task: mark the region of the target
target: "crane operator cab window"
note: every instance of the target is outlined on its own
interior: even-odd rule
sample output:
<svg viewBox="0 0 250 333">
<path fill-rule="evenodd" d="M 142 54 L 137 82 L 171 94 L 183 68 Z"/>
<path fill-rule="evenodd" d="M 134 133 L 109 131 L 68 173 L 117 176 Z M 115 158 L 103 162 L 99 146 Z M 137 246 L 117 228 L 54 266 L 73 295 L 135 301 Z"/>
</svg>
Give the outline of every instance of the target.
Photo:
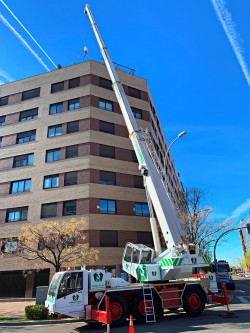
<svg viewBox="0 0 250 333">
<path fill-rule="evenodd" d="M 59 287 L 57 299 L 58 298 L 64 297 L 77 291 L 78 291 L 82 290 L 83 286 L 83 279 L 82 272 L 72 272 L 68 273 L 65 273 L 63 277 Z"/>
<path fill-rule="evenodd" d="M 124 257 L 124 261 L 131 263 L 132 259 L 133 248 L 131 246 L 127 246 L 126 249 Z"/>
<path fill-rule="evenodd" d="M 141 258 L 141 259 L 140 263 L 143 264 L 149 264 L 151 263 L 152 251 L 148 250 L 143 251 L 142 249 Z"/>
<path fill-rule="evenodd" d="M 134 245 L 130 243 L 126 247 L 124 255 L 124 261 L 135 264 L 151 264 L 153 255 L 153 250 L 145 246 L 140 244 Z"/>
<path fill-rule="evenodd" d="M 140 255 L 140 251 L 139 250 L 134 248 L 133 251 L 132 263 L 140 264 L 139 263 Z"/>
</svg>

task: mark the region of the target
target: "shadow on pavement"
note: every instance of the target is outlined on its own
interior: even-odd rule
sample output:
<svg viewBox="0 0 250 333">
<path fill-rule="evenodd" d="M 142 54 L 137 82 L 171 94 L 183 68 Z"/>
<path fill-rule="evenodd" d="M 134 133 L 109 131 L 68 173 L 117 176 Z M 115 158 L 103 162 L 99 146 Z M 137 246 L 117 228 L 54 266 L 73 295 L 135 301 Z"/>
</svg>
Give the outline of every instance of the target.
<svg viewBox="0 0 250 333">
<path fill-rule="evenodd" d="M 236 311 L 238 318 L 223 318 L 221 315 L 226 313 L 226 308 L 220 308 L 221 309 L 213 308 L 205 310 L 201 316 L 197 317 L 189 317 L 184 313 L 180 312 L 172 313 L 166 312 L 163 319 L 159 320 L 154 324 L 135 324 L 135 333 L 163 333 L 202 332 L 222 332 L 231 331 L 230 329 L 234 328 L 236 333 L 244 330 L 250 333 L 250 320 L 249 309 L 240 309 Z M 106 331 L 106 326 L 92 328 L 88 326 L 79 326 L 79 327 L 72 330 L 71 333 L 102 333 Z M 127 333 L 129 328 L 129 321 L 127 324 L 118 328 L 111 328 L 111 333 Z"/>
</svg>

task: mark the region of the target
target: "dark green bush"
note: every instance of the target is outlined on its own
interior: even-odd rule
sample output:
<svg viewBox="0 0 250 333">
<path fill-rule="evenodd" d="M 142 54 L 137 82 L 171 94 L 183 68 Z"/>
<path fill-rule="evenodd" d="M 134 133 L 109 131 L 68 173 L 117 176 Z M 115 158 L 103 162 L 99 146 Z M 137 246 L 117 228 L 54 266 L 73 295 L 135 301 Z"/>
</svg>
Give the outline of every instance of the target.
<svg viewBox="0 0 250 333">
<path fill-rule="evenodd" d="M 30 305 L 25 307 L 25 317 L 28 319 L 34 320 L 38 320 L 47 319 L 48 315 L 48 308 L 41 304 L 37 304 L 35 305 Z"/>
</svg>

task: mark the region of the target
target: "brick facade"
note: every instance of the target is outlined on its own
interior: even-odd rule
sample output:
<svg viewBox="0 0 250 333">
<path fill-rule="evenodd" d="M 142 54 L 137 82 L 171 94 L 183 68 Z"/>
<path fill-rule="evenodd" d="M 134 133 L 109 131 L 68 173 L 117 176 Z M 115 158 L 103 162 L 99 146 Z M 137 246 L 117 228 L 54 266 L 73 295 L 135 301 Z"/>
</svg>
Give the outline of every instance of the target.
<svg viewBox="0 0 250 333">
<path fill-rule="evenodd" d="M 100 232 L 105 229 L 117 232 L 118 238 L 117 247 L 106 247 L 100 248 L 100 260 L 96 264 L 100 266 L 107 265 L 120 265 L 123 248 L 127 241 L 137 242 L 137 233 L 150 231 L 149 218 L 135 216 L 135 202 L 146 202 L 145 194 L 143 189 L 134 188 L 134 176 L 141 176 L 137 164 L 133 159 L 134 155 L 120 107 L 112 90 L 99 86 L 99 77 L 110 80 L 105 65 L 93 61 L 89 61 L 1 86 L 0 97 L 9 96 L 8 105 L 0 107 L 0 116 L 6 115 L 6 126 L 1 126 L 2 145 L 0 163 L 0 237 L 9 238 L 18 236 L 21 232 L 21 228 L 25 223 L 36 224 L 41 223 L 41 210 L 42 204 L 57 203 L 57 217 L 52 219 L 67 219 L 73 216 L 63 216 L 63 202 L 70 200 L 77 200 L 76 218 L 84 218 L 88 223 L 89 228 L 86 232 L 91 246 L 100 247 Z M 139 127 L 147 128 L 152 130 L 152 136 L 159 147 L 163 145 L 163 136 L 147 83 L 144 79 L 119 71 L 120 79 L 127 94 L 130 86 L 140 91 L 140 98 L 130 97 L 131 106 L 142 111 L 142 119 L 136 119 Z M 28 206 L 28 221 L 19 221 L 5 224 L 7 209 Z M 9 195 L 10 183 L 15 180 L 32 178 L 31 192 Z M 100 199 L 116 200 L 117 206 L 117 214 L 100 214 Z M 36 141 L 16 144 L 17 133 L 25 132 L 36 129 Z M 100 184 L 100 170 L 116 173 L 116 185 Z M 20 112 L 38 107 L 38 118 L 19 122 Z M 44 176 L 59 175 L 59 187 L 44 189 Z M 115 147 L 115 158 L 100 157 L 100 145 Z M 26 161 L 19 167 L 13 169 L 13 160 L 16 156 L 33 154 L 33 160 Z M 40 97 L 35 97 L 22 102 L 22 93 L 40 87 Z M 60 149 L 60 160 L 45 162 L 46 151 Z M 114 134 L 100 132 L 100 121 L 114 123 Z M 48 128 L 62 123 L 62 134 L 48 139 Z M 77 171 L 77 184 L 64 185 L 66 173 Z M 78 145 L 78 157 L 66 159 L 66 147 Z M 79 120 L 79 132 L 67 133 L 67 123 Z M 51 84 L 64 81 L 64 90 L 56 93 L 51 93 Z M 99 99 L 112 103 L 113 108 L 112 112 L 99 108 Z M 68 111 L 68 100 L 79 99 L 80 108 Z M 5 260 L 0 267 L 0 271 L 15 270 L 16 266 Z M 69 89 L 69 80 L 80 77 L 80 87 Z M 58 113 L 50 114 L 51 106 L 62 103 L 63 107 Z M 173 164 L 172 168 L 176 189 L 181 186 Z M 151 127 L 150 121 L 155 128 L 155 134 Z M 30 268 L 32 264 L 26 263 L 26 268 Z M 28 162 L 33 165 L 28 166 Z"/>
</svg>

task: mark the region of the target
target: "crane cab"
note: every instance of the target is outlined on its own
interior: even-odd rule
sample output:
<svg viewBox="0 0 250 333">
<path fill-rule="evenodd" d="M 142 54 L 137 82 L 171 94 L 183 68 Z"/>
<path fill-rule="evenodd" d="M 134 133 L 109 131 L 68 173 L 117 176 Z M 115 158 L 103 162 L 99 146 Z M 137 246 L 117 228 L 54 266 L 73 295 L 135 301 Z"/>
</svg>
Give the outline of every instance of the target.
<svg viewBox="0 0 250 333">
<path fill-rule="evenodd" d="M 122 263 L 123 265 L 123 270 L 141 282 L 152 281 L 156 281 L 161 279 L 160 270 L 159 265 L 152 263 L 154 255 L 154 250 L 142 244 L 137 244 L 127 243 L 124 250 Z"/>
<path fill-rule="evenodd" d="M 137 244 L 127 243 L 125 247 L 124 253 L 123 256 L 123 260 L 128 263 L 141 264 L 149 264 L 152 262 L 153 254 L 153 250 L 150 248 L 142 244 Z"/>
</svg>

